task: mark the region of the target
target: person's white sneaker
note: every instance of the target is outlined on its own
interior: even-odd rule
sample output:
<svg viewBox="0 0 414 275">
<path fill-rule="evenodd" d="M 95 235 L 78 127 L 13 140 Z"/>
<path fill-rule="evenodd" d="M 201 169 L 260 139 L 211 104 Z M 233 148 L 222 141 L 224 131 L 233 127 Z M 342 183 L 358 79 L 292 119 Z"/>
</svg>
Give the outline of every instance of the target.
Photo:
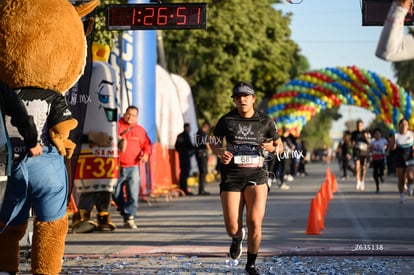
<svg viewBox="0 0 414 275">
<path fill-rule="evenodd" d="M 126 228 L 133 229 L 137 229 L 137 225 L 135 223 L 133 219 L 128 219 L 130 220 L 126 220 L 124 223 L 124 227 Z"/>
<path fill-rule="evenodd" d="M 282 190 L 289 190 L 290 188 L 290 186 L 284 183 L 283 182 L 280 186 L 279 184 L 279 188 Z"/>
<path fill-rule="evenodd" d="M 407 190 L 407 192 L 408 196 L 412 196 L 413 194 L 413 189 L 412 185 L 414 184 L 409 184 Z"/>
<path fill-rule="evenodd" d="M 404 202 L 404 194 L 402 193 L 400 193 L 400 204 L 403 204 Z"/>
</svg>

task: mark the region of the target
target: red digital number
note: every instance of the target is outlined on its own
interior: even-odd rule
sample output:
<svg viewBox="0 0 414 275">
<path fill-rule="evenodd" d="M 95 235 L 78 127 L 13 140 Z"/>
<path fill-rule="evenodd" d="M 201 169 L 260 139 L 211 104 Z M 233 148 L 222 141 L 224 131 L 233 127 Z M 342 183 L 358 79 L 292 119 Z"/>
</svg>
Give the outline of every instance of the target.
<svg viewBox="0 0 414 275">
<path fill-rule="evenodd" d="M 131 21 L 131 25 L 134 25 L 135 24 L 136 16 L 136 9 L 133 9 L 133 13 L 131 18 L 132 20 Z"/>
<path fill-rule="evenodd" d="M 108 4 L 106 11 L 106 20 L 108 30 L 150 30 L 159 29 L 185 29 L 206 28 L 206 3 L 173 4 L 168 4 Z"/>
<path fill-rule="evenodd" d="M 201 8 L 197 8 L 197 22 L 195 23 L 199 24 L 200 23 L 201 13 Z"/>
<path fill-rule="evenodd" d="M 144 17 L 143 24 L 148 26 L 149 24 L 150 26 L 154 24 L 154 20 L 155 10 L 154 8 L 145 8 L 145 13 Z M 147 13 L 148 12 L 150 13 Z"/>
<path fill-rule="evenodd" d="M 160 8 L 158 9 L 157 18 L 157 25 L 166 25 L 168 22 L 168 12 L 167 8 Z"/>
<path fill-rule="evenodd" d="M 177 11 L 176 14 L 178 19 L 177 21 L 177 25 L 185 25 L 187 23 L 186 18 L 187 20 L 186 13 L 186 8 L 184 7 L 180 7 L 176 9 L 178 10 Z"/>
<path fill-rule="evenodd" d="M 192 19 L 190 23 L 191 24 L 199 24 L 201 19 L 201 8 L 197 8 L 193 8 L 192 11 L 194 11 L 194 9 L 196 9 L 196 12 L 197 16 L 195 17 L 194 16 L 195 13 L 190 12 L 190 14 L 194 15 L 191 18 Z M 194 20 L 194 18 L 195 19 L 195 23 Z"/>
</svg>

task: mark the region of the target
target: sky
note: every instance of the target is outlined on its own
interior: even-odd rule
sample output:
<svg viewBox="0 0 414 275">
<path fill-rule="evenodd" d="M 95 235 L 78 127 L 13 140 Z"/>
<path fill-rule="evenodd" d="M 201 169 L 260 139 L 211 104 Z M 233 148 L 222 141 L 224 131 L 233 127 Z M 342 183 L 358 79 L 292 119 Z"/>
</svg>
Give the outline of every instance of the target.
<svg viewBox="0 0 414 275">
<path fill-rule="evenodd" d="M 375 51 L 382 28 L 381 26 L 362 26 L 362 17 L 361 4 L 362 0 L 304 0 L 299 4 L 290 4 L 286 1 L 280 4 L 275 5 L 276 9 L 281 10 L 285 15 L 288 11 L 293 13 L 292 20 L 290 27 L 292 33 L 291 37 L 299 46 L 303 55 L 308 59 L 311 70 L 316 70 L 328 67 L 347 66 L 355 65 L 360 68 L 372 71 L 396 83 L 390 62 L 383 61 L 375 56 Z M 375 118 L 372 112 L 365 111 L 361 108 L 344 107 L 340 109 L 344 118 L 334 123 L 332 131 L 336 132 L 341 131 L 345 128 L 344 122 L 349 119 L 363 119 L 366 125 Z M 298 2 L 301 0 L 292 0 L 292 2 Z"/>
</svg>

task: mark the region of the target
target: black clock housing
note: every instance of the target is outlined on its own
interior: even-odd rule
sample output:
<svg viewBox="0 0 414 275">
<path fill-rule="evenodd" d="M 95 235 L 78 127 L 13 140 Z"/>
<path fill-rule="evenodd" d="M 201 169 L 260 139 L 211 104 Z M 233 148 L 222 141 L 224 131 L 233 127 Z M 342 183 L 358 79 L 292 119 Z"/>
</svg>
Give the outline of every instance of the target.
<svg viewBox="0 0 414 275">
<path fill-rule="evenodd" d="M 159 3 L 161 4 L 109 4 L 106 8 L 106 25 L 109 30 L 145 30 L 168 29 L 205 29 L 207 21 L 206 15 L 207 3 L 185 3 L 181 4 L 175 3 L 165 4 Z"/>
</svg>

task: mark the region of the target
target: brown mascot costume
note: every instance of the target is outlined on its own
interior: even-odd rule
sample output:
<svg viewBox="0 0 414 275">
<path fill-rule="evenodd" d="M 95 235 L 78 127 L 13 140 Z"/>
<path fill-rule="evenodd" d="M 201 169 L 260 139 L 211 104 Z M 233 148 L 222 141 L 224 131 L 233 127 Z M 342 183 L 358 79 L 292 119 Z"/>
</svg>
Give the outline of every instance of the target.
<svg viewBox="0 0 414 275">
<path fill-rule="evenodd" d="M 0 0 L 0 81 L 16 92 L 26 107 L 28 114 L 33 117 L 43 152 L 38 156 L 19 159 L 18 163 L 23 164 L 29 173 L 23 177 L 13 170 L 8 180 L 5 196 L 0 213 L 0 274 L 14 274 L 18 273 L 19 255 L 19 241 L 25 234 L 29 212 L 28 207 L 33 206 L 34 216 L 31 262 L 32 274 L 59 274 L 62 267 L 65 239 L 68 228 L 68 219 L 66 214 L 67 194 L 67 187 L 61 184 L 68 182 L 53 176 L 55 167 L 58 175 L 67 175 L 62 155 L 70 158 L 75 147 L 74 143 L 68 139 L 70 131 L 77 127 L 77 122 L 71 115 L 64 100 L 64 94 L 81 76 L 85 67 L 87 46 L 81 18 L 94 10 L 100 1 L 94 0 L 75 7 L 67 0 Z M 56 192 L 62 193 L 58 200 L 45 202 L 44 197 L 53 197 Z M 41 197 L 34 193 L 34 185 L 43 193 Z M 45 186 L 56 186 L 56 181 L 60 185 L 58 191 Z M 10 198 L 19 193 L 28 194 L 24 197 Z M 56 208 L 60 208 L 60 212 L 56 212 Z"/>
</svg>

